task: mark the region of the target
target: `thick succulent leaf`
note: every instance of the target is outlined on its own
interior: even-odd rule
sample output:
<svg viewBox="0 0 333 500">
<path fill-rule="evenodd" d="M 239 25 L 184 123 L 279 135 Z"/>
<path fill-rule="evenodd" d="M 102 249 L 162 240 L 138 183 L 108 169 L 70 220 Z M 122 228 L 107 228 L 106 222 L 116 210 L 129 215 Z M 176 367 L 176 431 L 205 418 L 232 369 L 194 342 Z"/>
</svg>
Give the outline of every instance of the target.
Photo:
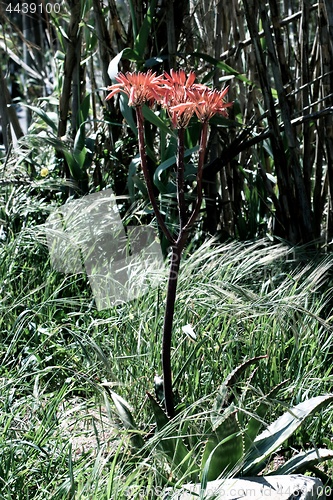
<svg viewBox="0 0 333 500">
<path fill-rule="evenodd" d="M 116 392 L 111 391 L 111 395 L 119 417 L 122 422 L 124 426 L 127 430 L 132 431 L 131 438 L 132 443 L 135 448 L 140 449 L 144 445 L 144 441 L 138 430 L 137 426 L 134 419 L 132 415 L 131 409 L 128 403 L 122 397 L 115 393 Z"/>
<path fill-rule="evenodd" d="M 216 399 L 213 406 L 213 410 L 211 416 L 213 426 L 218 426 L 221 416 L 221 412 L 227 405 L 230 392 L 231 389 L 239 379 L 240 377 L 249 366 L 258 362 L 263 359 L 268 357 L 265 355 L 252 358 L 246 361 L 240 365 L 235 368 L 228 376 L 219 388 Z"/>
<path fill-rule="evenodd" d="M 151 403 L 155 418 L 158 431 L 163 431 L 164 436 L 161 433 L 160 446 L 170 461 L 171 469 L 174 472 L 180 471 L 187 479 L 194 478 L 194 474 L 197 472 L 198 468 L 193 460 L 193 453 L 186 446 L 181 436 L 177 437 L 174 437 L 176 432 L 174 421 L 170 420 L 160 405 L 150 393 L 147 393 L 150 403 Z M 170 433 L 168 427 L 168 426 L 170 426 Z M 167 436 L 172 435 L 172 438 Z"/>
<path fill-rule="evenodd" d="M 302 473 L 306 472 L 309 467 L 312 467 L 325 460 L 333 459 L 333 450 L 318 448 L 320 449 L 313 449 L 306 452 L 299 453 L 298 455 L 292 458 L 268 475 L 286 475 L 296 473 Z"/>
<path fill-rule="evenodd" d="M 222 473 L 226 474 L 230 474 L 242 460 L 244 453 L 244 448 L 243 437 L 237 419 L 237 412 L 235 411 L 229 415 L 209 437 L 205 446 L 202 458 L 202 468 L 205 481 L 211 481 L 217 479 Z"/>
<path fill-rule="evenodd" d="M 289 381 L 287 379 L 276 386 L 266 395 L 262 399 L 255 411 L 255 413 L 249 420 L 246 427 L 244 434 L 244 442 L 246 451 L 250 448 L 258 434 L 260 429 L 263 425 L 263 421 L 270 406 L 269 401 L 274 398 L 279 389 Z"/>
<path fill-rule="evenodd" d="M 151 404 L 154 413 L 157 429 L 160 430 L 171 421 L 163 409 L 153 396 L 148 392 L 147 391 L 147 395 Z"/>
<path fill-rule="evenodd" d="M 290 409 L 275 421 L 263 432 L 254 440 L 253 447 L 246 460 L 244 468 L 244 473 L 249 474 L 255 474 L 258 470 L 258 465 L 264 461 L 286 441 L 302 424 L 305 418 L 312 414 L 314 411 L 318 410 L 324 405 L 331 403 L 333 399 L 333 395 L 326 395 L 312 398 L 301 403 Z"/>
<path fill-rule="evenodd" d="M 222 385 L 224 385 L 228 387 L 232 387 L 239 379 L 242 374 L 247 368 L 253 364 L 257 363 L 259 361 L 268 357 L 267 355 L 261 355 L 263 356 L 258 356 L 250 359 L 237 366 L 228 376 Z"/>
</svg>

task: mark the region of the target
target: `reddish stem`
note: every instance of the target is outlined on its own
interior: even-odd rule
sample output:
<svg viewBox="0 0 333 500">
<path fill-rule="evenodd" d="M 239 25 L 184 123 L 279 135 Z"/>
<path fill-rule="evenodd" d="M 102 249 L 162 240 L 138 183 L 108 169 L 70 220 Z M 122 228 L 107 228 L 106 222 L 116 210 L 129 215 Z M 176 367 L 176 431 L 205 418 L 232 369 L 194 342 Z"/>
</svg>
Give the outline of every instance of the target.
<svg viewBox="0 0 333 500">
<path fill-rule="evenodd" d="M 165 223 L 158 206 L 154 193 L 154 191 L 147 165 L 147 161 L 145 149 L 144 132 L 144 119 L 142 110 L 141 106 L 136 106 L 136 112 L 138 131 L 138 136 L 139 152 L 141 161 L 141 165 L 147 187 L 149 198 L 159 225 L 169 243 L 174 244 L 174 239 L 168 229 Z"/>
<path fill-rule="evenodd" d="M 203 123 L 200 141 L 197 180 L 197 196 L 196 203 L 190 218 L 186 223 L 186 211 L 184 187 L 184 136 L 185 132 L 184 128 L 179 129 L 178 134 L 177 171 L 177 194 L 180 230 L 176 242 L 167 228 L 161 214 L 156 201 L 151 180 L 147 166 L 144 138 L 144 121 L 142 109 L 139 105 L 136 109 L 138 132 L 139 151 L 141 160 L 141 164 L 145 179 L 149 196 L 155 215 L 160 226 L 167 239 L 172 244 L 172 249 L 171 262 L 168 283 L 166 304 L 163 329 L 162 352 L 162 363 L 164 387 L 164 395 L 166 411 L 169 417 L 173 418 L 175 414 L 172 385 L 171 355 L 172 339 L 172 331 L 177 287 L 181 256 L 190 229 L 197 217 L 199 213 L 202 201 L 202 175 L 207 141 L 208 127 L 208 122 Z"/>
<path fill-rule="evenodd" d="M 162 364 L 164 388 L 164 398 L 166 410 L 169 417 L 173 418 L 175 413 L 173 396 L 172 383 L 171 357 L 172 337 L 172 330 L 176 296 L 178 277 L 181 255 L 181 249 L 176 245 L 172 247 L 171 262 L 168 283 L 166 304 L 163 329 L 162 352 Z"/>
<path fill-rule="evenodd" d="M 177 196 L 179 205 L 180 223 L 180 229 L 177 241 L 172 248 L 171 265 L 168 283 L 166 307 L 164 321 L 162 349 L 162 357 L 164 388 L 164 395 L 166 410 L 169 417 L 171 418 L 175 415 L 172 386 L 171 356 L 172 338 L 172 332 L 175 304 L 179 270 L 182 251 L 184 247 L 191 227 L 198 216 L 202 201 L 202 176 L 207 142 L 208 128 L 208 122 L 203 124 L 200 142 L 198 166 L 197 179 L 197 197 L 196 204 L 189 221 L 185 224 L 186 211 L 184 193 L 184 129 L 179 129 L 178 140 L 177 173 Z"/>
<path fill-rule="evenodd" d="M 199 153 L 198 165 L 197 176 L 197 197 L 195 206 L 189 219 L 187 223 L 183 229 L 187 232 L 191 227 L 197 218 L 198 217 L 202 202 L 202 185 L 203 167 L 204 165 L 208 133 L 208 121 L 203 123 L 200 140 Z M 181 237 L 181 235 L 178 236 Z"/>
<path fill-rule="evenodd" d="M 179 216 L 180 232 L 181 232 L 186 223 L 186 208 L 185 204 L 184 181 L 184 157 L 185 147 L 184 143 L 185 129 L 181 127 L 178 131 L 177 157 L 177 190 L 178 210 Z"/>
</svg>

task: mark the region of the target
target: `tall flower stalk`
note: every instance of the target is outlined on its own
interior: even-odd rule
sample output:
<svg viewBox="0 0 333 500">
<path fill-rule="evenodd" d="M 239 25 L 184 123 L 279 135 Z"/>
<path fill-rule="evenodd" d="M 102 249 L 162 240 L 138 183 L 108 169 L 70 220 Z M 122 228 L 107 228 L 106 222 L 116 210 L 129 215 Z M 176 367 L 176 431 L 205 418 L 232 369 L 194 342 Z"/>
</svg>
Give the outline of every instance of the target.
<svg viewBox="0 0 333 500">
<path fill-rule="evenodd" d="M 208 135 L 208 121 L 217 113 L 227 116 L 227 109 L 233 103 L 226 103 L 224 99 L 228 89 L 221 91 L 211 90 L 207 86 L 195 83 L 195 74 L 191 71 L 188 77 L 184 71 L 174 71 L 158 76 L 150 70 L 146 73 L 121 73 L 116 77 L 117 83 L 107 88 L 110 92 L 105 99 L 109 99 L 119 92 L 125 93 L 129 98 L 129 105 L 135 107 L 138 131 L 138 141 L 141 164 L 151 204 L 159 225 L 171 247 L 171 257 L 163 329 L 162 352 L 162 364 L 164 388 L 164 400 L 167 413 L 170 418 L 174 417 L 175 413 L 173 396 L 171 359 L 172 339 L 172 333 L 178 278 L 182 252 L 186 243 L 189 233 L 199 214 L 202 202 L 202 178 Z M 176 166 L 176 182 L 179 222 L 178 232 L 174 235 L 170 232 L 160 211 L 154 192 L 152 181 L 148 170 L 144 136 L 144 119 L 142 107 L 146 102 L 150 107 L 155 103 L 161 104 L 167 111 L 170 117 L 172 127 L 178 130 Z M 184 174 L 185 130 L 194 114 L 202 123 L 196 181 L 196 199 L 190 214 L 186 204 Z"/>
</svg>

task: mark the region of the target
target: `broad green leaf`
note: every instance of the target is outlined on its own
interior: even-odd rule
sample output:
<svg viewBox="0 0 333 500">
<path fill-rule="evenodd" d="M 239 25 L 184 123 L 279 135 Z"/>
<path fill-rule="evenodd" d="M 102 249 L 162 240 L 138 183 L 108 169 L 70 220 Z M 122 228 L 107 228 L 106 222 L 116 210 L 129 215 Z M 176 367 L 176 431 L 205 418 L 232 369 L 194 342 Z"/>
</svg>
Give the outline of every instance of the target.
<svg viewBox="0 0 333 500">
<path fill-rule="evenodd" d="M 167 134 L 171 135 L 175 135 L 175 134 L 159 116 L 150 109 L 147 105 L 143 105 L 142 109 L 144 117 L 147 120 L 154 125 L 160 130 Z"/>
<path fill-rule="evenodd" d="M 136 53 L 133 49 L 126 47 L 128 48 L 123 49 L 123 51 L 122 55 L 124 59 L 127 59 L 131 61 L 142 62 L 141 58 L 137 52 Z"/>
<path fill-rule="evenodd" d="M 243 437 L 237 419 L 237 410 L 229 415 L 209 437 L 206 443 L 202 459 L 202 469 L 208 481 L 216 480 L 223 472 L 226 475 L 232 473 L 240 463 L 244 455 L 244 448 Z"/>
<path fill-rule="evenodd" d="M 186 129 L 185 134 L 185 146 L 188 150 L 196 146 L 200 141 L 200 137 L 202 129 L 202 125 L 200 121 L 192 120 L 189 127 Z"/>
<path fill-rule="evenodd" d="M 275 421 L 254 440 L 252 450 L 246 459 L 246 463 L 244 469 L 244 473 L 256 473 L 257 470 L 256 466 L 264 461 L 275 451 L 301 426 L 305 419 L 315 411 L 317 411 L 323 406 L 331 403 L 333 399 L 333 395 L 326 395 L 312 398 L 301 403 L 291 408 Z"/>
<path fill-rule="evenodd" d="M 147 45 L 148 37 L 150 33 L 154 15 L 156 6 L 156 0 L 151 0 L 150 5 L 144 18 L 139 32 L 134 43 L 134 50 L 139 56 L 143 61 L 145 52 Z"/>
<path fill-rule="evenodd" d="M 67 150 L 63 149 L 63 153 L 69 169 L 72 177 L 73 177 L 73 179 L 77 180 L 81 179 L 82 175 L 82 172 L 79 166 L 79 165 L 72 154 Z"/>
<path fill-rule="evenodd" d="M 84 166 L 88 150 L 86 149 L 85 144 L 85 135 L 84 122 L 79 128 L 74 139 L 73 152 L 72 154 L 64 152 L 66 159 L 72 175 L 76 180 L 81 179 L 84 175 Z"/>
<path fill-rule="evenodd" d="M 175 158 L 177 150 L 177 139 L 176 135 L 171 136 L 169 141 L 167 141 L 167 134 L 163 134 L 165 132 L 160 130 L 160 136 L 164 136 L 163 143 L 163 151 L 162 148 L 160 152 L 161 158 L 161 163 L 168 159 L 172 157 Z"/>
<path fill-rule="evenodd" d="M 307 469 L 320 463 L 325 460 L 329 460 L 333 459 L 333 450 L 320 448 L 318 449 L 313 449 L 306 452 L 302 452 L 298 454 L 294 457 L 289 460 L 284 464 L 277 469 L 270 473 L 269 475 L 286 475 L 296 473 L 301 473 L 306 472 Z"/>
<path fill-rule="evenodd" d="M 120 110 L 126 121 L 130 127 L 136 137 L 138 136 L 138 132 L 136 124 L 133 113 L 133 108 L 128 105 L 128 96 L 125 94 L 121 93 L 119 101 L 120 105 Z"/>
<path fill-rule="evenodd" d="M 272 389 L 267 395 L 263 396 L 260 403 L 256 409 L 254 415 L 250 419 L 247 424 L 246 430 L 245 430 L 244 435 L 245 451 L 249 450 L 253 442 L 257 436 L 260 428 L 262 427 L 265 416 L 270 406 L 270 401 L 276 394 L 279 389 L 289 381 L 285 380 Z"/>
<path fill-rule="evenodd" d="M 153 176 L 154 183 L 161 193 L 167 192 L 166 187 L 161 181 L 161 176 L 163 172 L 176 163 L 176 157 L 174 156 L 169 158 L 160 164 L 156 169 L 154 173 L 154 178 Z M 190 156 L 197 151 L 198 151 L 198 146 L 194 147 L 194 148 L 186 150 L 184 154 L 184 158 L 186 158 Z"/>
<path fill-rule="evenodd" d="M 87 94 L 84 98 L 81 104 L 80 109 L 80 123 L 78 123 L 78 126 L 80 126 L 88 120 L 90 107 L 90 94 Z"/>
<path fill-rule="evenodd" d="M 138 33 L 137 24 L 137 20 L 136 11 L 132 0 L 129 0 L 129 4 L 130 14 L 132 25 L 133 34 L 136 39 L 137 36 L 137 31 Z"/>
<path fill-rule="evenodd" d="M 79 150 L 74 152 L 73 151 L 73 156 L 79 167 L 81 177 L 84 173 L 83 170 L 86 158 L 87 153 L 87 149 L 84 147 L 80 152 Z"/>
<path fill-rule="evenodd" d="M 47 125 L 51 127 L 51 128 L 56 135 L 57 132 L 57 124 L 50 118 L 49 114 L 42 110 L 41 108 L 23 103 L 20 104 L 25 107 L 26 107 L 38 115 Z"/>
</svg>

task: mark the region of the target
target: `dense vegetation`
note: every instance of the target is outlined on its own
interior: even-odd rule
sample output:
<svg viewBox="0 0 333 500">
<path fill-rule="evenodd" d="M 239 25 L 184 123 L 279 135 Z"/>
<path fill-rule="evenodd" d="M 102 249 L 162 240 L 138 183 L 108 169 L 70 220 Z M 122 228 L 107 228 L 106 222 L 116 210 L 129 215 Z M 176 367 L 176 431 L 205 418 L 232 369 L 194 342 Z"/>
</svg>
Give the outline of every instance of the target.
<svg viewBox="0 0 333 500">
<path fill-rule="evenodd" d="M 193 434 L 206 431 L 206 416 L 221 383 L 236 366 L 253 357 L 268 355 L 247 373 L 234 395 L 236 407 L 247 416 L 255 414 L 262 397 L 271 391 L 263 421 L 272 422 L 289 406 L 332 391 L 332 256 L 333 134 L 332 130 L 333 14 L 330 0 L 315 2 L 308 0 L 233 0 L 226 4 L 220 0 L 107 1 L 89 0 L 49 1 L 49 8 L 23 10 L 8 0 L 0 3 L 0 107 L 3 145 L 0 162 L 0 387 L 0 498 L 24 500 L 142 498 L 158 498 L 157 489 L 184 479 L 172 468 L 159 444 L 161 432 L 154 436 L 154 422 L 146 391 L 153 393 L 154 376 L 161 373 L 160 357 L 166 278 L 138 299 L 97 312 L 87 276 L 83 274 L 61 274 L 51 266 L 43 223 L 56 208 L 82 196 L 112 187 L 125 224 L 155 224 L 140 166 L 134 115 L 123 98 L 105 102 L 105 88 L 110 85 L 109 64 L 113 59 L 112 72 L 152 69 L 160 73 L 175 67 L 196 71 L 198 81 L 219 88 L 230 85 L 228 100 L 235 101 L 228 116 L 213 119 L 205 161 L 202 209 L 185 254 L 179 278 L 172 357 L 173 378 L 183 422 L 180 433 L 201 454 Z M 146 114 L 145 133 L 149 167 L 160 206 L 169 228 L 176 226 L 177 212 L 174 163 L 177 143 L 169 128 L 169 118 L 162 108 Z M 277 460 L 285 461 L 301 449 L 332 448 L 332 414 L 329 404 L 310 417 L 266 464 L 268 472 Z M 195 192 L 198 126 L 193 118 L 186 133 L 186 185 L 188 200 Z M 135 434 L 124 431 L 115 403 L 113 391 L 130 403 L 138 430 Z M 307 468 L 332 488 L 332 465 Z M 142 438 L 140 452 L 133 451 Z M 168 248 L 161 234 L 164 254 Z"/>
<path fill-rule="evenodd" d="M 205 233 L 247 239 L 269 232 L 295 243 L 320 240 L 328 246 L 332 238 L 331 198 L 332 194 L 332 37 L 333 15 L 330 1 L 271 0 L 267 3 L 252 0 L 232 1 L 226 6 L 217 1 L 151 1 L 107 2 L 75 0 L 50 4 L 47 12 L 26 13 L 10 11 L 16 3 L 2 1 L 1 22 L 1 111 L 4 146 L 8 152 L 12 135 L 20 137 L 23 133 L 12 109 L 5 106 L 11 99 L 4 89 L 10 83 L 14 99 L 34 107 L 24 108 L 30 126 L 29 133 L 20 144 L 20 151 L 12 160 L 17 171 L 19 161 L 30 179 L 39 178 L 42 167 L 48 167 L 51 176 L 69 178 L 84 193 L 111 185 L 117 195 L 126 197 L 125 208 L 147 201 L 136 156 L 136 130 L 132 115 L 126 107 L 105 103 L 102 88 L 110 84 L 108 69 L 110 61 L 123 50 L 119 66 L 122 71 L 151 68 L 157 71 L 179 67 L 197 72 L 199 81 L 219 87 L 230 84 L 229 99 L 235 102 L 229 120 L 218 120 L 211 135 L 206 164 L 204 188 L 205 202 L 199 229 Z M 169 163 L 175 152 L 175 145 L 158 129 L 154 120 L 146 129 L 146 139 L 151 148 L 150 165 L 152 174 L 158 167 L 155 183 L 172 224 L 174 201 L 173 173 Z M 194 122 L 188 131 L 187 146 L 191 151 L 197 132 Z M 190 180 L 194 161 L 192 153 L 188 160 L 187 171 Z M 128 126 L 122 126 L 123 112 Z"/>
</svg>

